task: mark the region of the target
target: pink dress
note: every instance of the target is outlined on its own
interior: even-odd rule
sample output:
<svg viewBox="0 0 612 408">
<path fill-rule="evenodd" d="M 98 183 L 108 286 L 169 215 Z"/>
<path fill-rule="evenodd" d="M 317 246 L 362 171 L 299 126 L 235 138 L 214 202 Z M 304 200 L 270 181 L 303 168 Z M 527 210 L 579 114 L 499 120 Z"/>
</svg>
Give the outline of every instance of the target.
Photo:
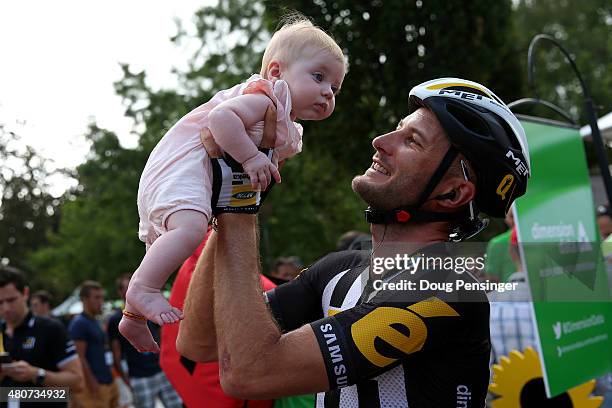
<svg viewBox="0 0 612 408">
<path fill-rule="evenodd" d="M 222 102 L 240 95 L 251 93 L 262 93 L 270 97 L 277 109 L 277 135 L 275 150 L 281 160 L 291 157 L 301 151 L 302 143 L 302 126 L 290 120 L 291 100 L 288 85 L 284 80 L 268 81 L 255 73 L 247 81 L 229 89 L 218 92 L 212 99 L 190 112 L 178 121 L 164 136 L 151 153 L 140 178 L 137 200 L 139 216 L 139 238 L 149 246 L 160 235 L 166 231 L 166 220 L 174 212 L 187 209 L 203 212 L 210 220 L 211 210 L 212 172 L 209 158 L 200 141 L 200 131 L 209 126 L 208 113 Z M 248 134 L 257 146 L 263 137 L 263 117 L 262 121 L 247 129 Z"/>
</svg>

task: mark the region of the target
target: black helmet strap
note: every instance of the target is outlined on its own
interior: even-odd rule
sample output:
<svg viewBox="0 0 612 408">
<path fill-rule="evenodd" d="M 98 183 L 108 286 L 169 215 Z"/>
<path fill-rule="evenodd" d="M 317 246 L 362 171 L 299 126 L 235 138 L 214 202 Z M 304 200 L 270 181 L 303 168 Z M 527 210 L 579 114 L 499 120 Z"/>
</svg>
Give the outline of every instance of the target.
<svg viewBox="0 0 612 408">
<path fill-rule="evenodd" d="M 406 223 L 409 221 L 424 222 L 447 221 L 455 221 L 470 218 L 470 210 L 464 210 L 452 213 L 432 212 L 413 209 L 410 207 L 401 207 L 393 210 L 385 211 L 379 211 L 369 206 L 365 211 L 365 217 L 367 222 L 371 224 L 381 224 Z"/>
<path fill-rule="evenodd" d="M 430 195 L 446 173 L 459 152 L 455 147 L 451 145 L 421 194 L 416 204 L 412 206 L 404 206 L 392 210 L 384 211 L 379 210 L 369 207 L 365 210 L 366 221 L 371 224 L 380 224 L 405 223 L 411 220 L 424 222 L 441 221 L 451 221 L 460 219 L 464 219 L 470 216 L 470 211 L 463 211 L 452 213 L 443 213 L 423 211 L 419 209 L 427 200 Z"/>
<path fill-rule="evenodd" d="M 446 173 L 450 167 L 453 161 L 457 156 L 459 152 L 455 147 L 451 145 L 426 186 L 422 192 L 417 203 L 414 207 L 418 208 L 422 206 L 425 202 Z"/>
</svg>

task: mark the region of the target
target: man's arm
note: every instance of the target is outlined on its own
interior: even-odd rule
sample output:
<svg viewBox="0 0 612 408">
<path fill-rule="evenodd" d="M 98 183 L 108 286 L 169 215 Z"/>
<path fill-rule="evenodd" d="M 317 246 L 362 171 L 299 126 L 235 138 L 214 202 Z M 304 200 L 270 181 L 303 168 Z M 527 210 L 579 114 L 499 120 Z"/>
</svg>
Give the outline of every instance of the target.
<svg viewBox="0 0 612 408">
<path fill-rule="evenodd" d="M 113 366 L 114 368 L 126 384 L 130 387 L 130 383 L 128 373 L 124 371 L 121 363 L 122 361 L 122 354 L 121 341 L 119 336 L 121 336 L 118 328 L 121 315 L 117 314 L 113 314 L 109 319 L 107 323 L 107 335 L 113 358 Z"/>
<path fill-rule="evenodd" d="M 70 387 L 72 392 L 79 392 L 83 390 L 84 386 L 84 377 L 80 358 L 76 357 L 58 366 L 59 372 L 48 371 L 43 384 L 44 386 L 55 387 Z"/>
<path fill-rule="evenodd" d="M 177 351 L 188 359 L 199 362 L 217 361 L 217 340 L 213 312 L 214 297 L 213 293 L 214 257 L 217 242 L 216 233 L 212 232 L 199 259 L 190 281 L 184 305 L 184 311 L 185 319 L 180 322 L 176 345 Z"/>
<path fill-rule="evenodd" d="M 123 369 L 121 362 L 122 355 L 121 350 L 121 346 L 120 341 L 116 338 L 110 339 L 110 344 L 113 357 L 113 366 L 114 368 L 126 384 L 126 385 L 130 386 L 129 376 Z"/>
<path fill-rule="evenodd" d="M 86 385 L 90 392 L 95 395 L 98 391 L 99 385 L 97 380 L 93 374 L 86 358 L 87 343 L 82 340 L 76 340 L 74 341 L 77 353 L 80 359 L 85 380 Z"/>
<path fill-rule="evenodd" d="M 279 330 L 262 298 L 259 276 L 259 254 L 256 216 L 244 214 L 222 214 L 218 217 L 219 225 L 215 263 L 215 321 L 217 333 L 221 385 L 226 393 L 240 398 L 261 399 L 316 392 L 328 389 L 328 378 L 319 346 L 311 327 L 307 325 L 284 335 Z"/>
<path fill-rule="evenodd" d="M 46 370 L 45 379 L 42 384 L 43 386 L 56 387 L 70 387 L 73 392 L 79 392 L 83 387 L 83 375 L 80 362 L 76 355 L 73 358 L 58 367 L 60 371 L 54 371 Z M 14 363 L 3 366 L 3 374 L 10 377 L 16 381 L 23 382 L 35 382 L 38 374 L 39 367 L 32 366 L 26 361 L 21 360 Z"/>
</svg>

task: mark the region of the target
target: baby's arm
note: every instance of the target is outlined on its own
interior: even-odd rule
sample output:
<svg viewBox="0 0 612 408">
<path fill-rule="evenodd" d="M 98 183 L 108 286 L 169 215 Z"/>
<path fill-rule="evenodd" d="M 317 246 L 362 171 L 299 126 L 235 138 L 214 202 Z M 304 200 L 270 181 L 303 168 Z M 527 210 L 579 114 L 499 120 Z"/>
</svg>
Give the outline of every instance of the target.
<svg viewBox="0 0 612 408">
<path fill-rule="evenodd" d="M 246 94 L 226 101 L 220 104 L 209 113 L 209 127 L 214 139 L 222 149 L 242 164 L 245 170 L 249 174 L 253 186 L 260 184 L 261 189 L 265 189 L 273 176 L 276 181 L 280 183 L 280 175 L 277 169 L 263 153 L 259 151 L 246 132 L 247 128 L 263 120 L 267 108 L 271 105 L 271 101 L 267 96 L 260 94 Z"/>
</svg>

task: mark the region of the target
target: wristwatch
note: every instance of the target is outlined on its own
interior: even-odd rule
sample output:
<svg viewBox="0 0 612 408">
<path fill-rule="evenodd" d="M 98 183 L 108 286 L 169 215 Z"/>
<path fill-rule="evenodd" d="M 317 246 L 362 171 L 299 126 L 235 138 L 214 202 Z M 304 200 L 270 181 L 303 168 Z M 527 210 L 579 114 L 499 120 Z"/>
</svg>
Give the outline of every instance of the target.
<svg viewBox="0 0 612 408">
<path fill-rule="evenodd" d="M 35 380 L 35 384 L 39 386 L 42 385 L 46 377 L 46 370 L 42 368 L 38 368 L 37 375 Z"/>
</svg>

